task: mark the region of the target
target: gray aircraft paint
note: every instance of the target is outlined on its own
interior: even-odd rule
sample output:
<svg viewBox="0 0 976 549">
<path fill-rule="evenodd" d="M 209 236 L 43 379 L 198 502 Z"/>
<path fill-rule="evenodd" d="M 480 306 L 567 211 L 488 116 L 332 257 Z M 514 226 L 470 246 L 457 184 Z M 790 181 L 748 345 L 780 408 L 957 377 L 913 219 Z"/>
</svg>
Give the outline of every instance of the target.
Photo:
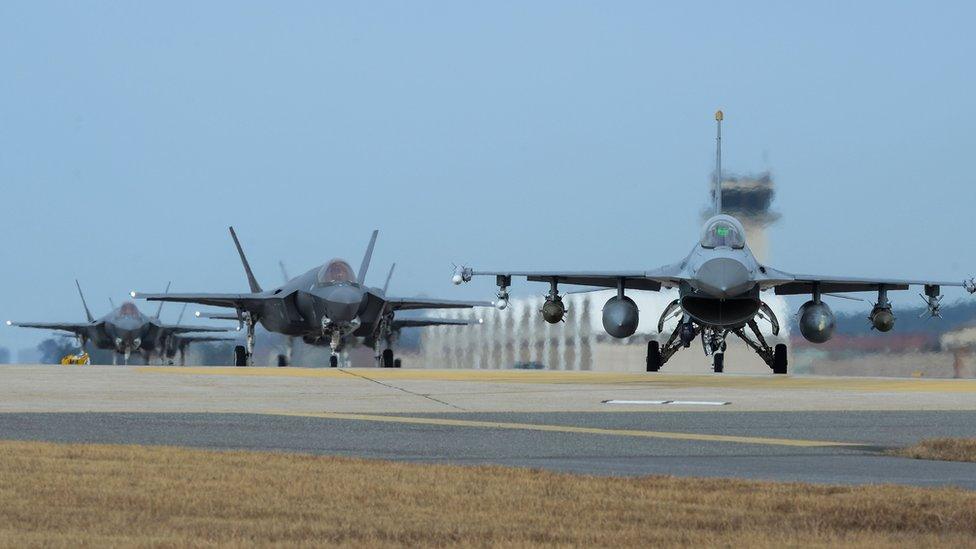
<svg viewBox="0 0 976 549">
<path fill-rule="evenodd" d="M 271 290 L 264 291 L 255 278 L 235 232 L 232 226 L 230 232 L 242 262 L 251 293 L 227 293 L 147 294 L 133 292 L 132 297 L 154 301 L 167 301 L 191 303 L 236 309 L 237 318 L 247 330 L 248 363 L 253 354 L 254 328 L 258 323 L 269 331 L 291 337 L 300 337 L 308 344 L 329 346 L 336 355 L 350 342 L 357 341 L 378 350 L 379 343 L 385 343 L 388 349 L 400 328 L 410 326 L 454 325 L 460 322 L 447 319 L 395 319 L 395 312 L 402 310 L 468 308 L 480 306 L 491 306 L 491 302 L 388 297 L 383 289 L 366 286 L 365 281 L 378 233 L 374 230 L 358 272 L 354 272 L 349 263 L 341 259 L 335 259 L 315 267 Z"/>
<path fill-rule="evenodd" d="M 76 279 L 76 285 L 83 304 L 87 322 L 21 322 L 7 321 L 7 326 L 12 326 L 53 330 L 71 333 L 78 339 L 82 349 L 89 342 L 97 348 L 113 351 L 127 362 L 131 353 L 141 353 L 147 361 L 154 357 L 163 358 L 167 353 L 167 349 L 177 345 L 176 340 L 183 334 L 194 332 L 225 332 L 233 330 L 225 328 L 162 323 L 159 318 L 162 308 L 157 309 L 156 316 L 149 316 L 141 312 L 133 302 L 126 302 L 103 316 L 96 319 L 89 310 L 80 285 Z M 118 358 L 113 355 L 113 362 Z"/>
<path fill-rule="evenodd" d="M 701 335 L 706 354 L 724 353 L 726 336 L 732 332 L 742 338 L 772 366 L 774 350 L 766 344 L 756 325 L 756 318 L 769 321 L 777 333 L 779 322 L 761 299 L 761 292 L 771 290 L 780 295 L 810 294 L 812 299 L 801 308 L 800 327 L 805 337 L 816 343 L 828 340 L 833 331 L 833 315 L 821 296 L 831 293 L 858 292 L 878 292 L 878 300 L 870 317 L 880 331 L 890 330 L 893 322 L 887 297 L 888 290 L 905 290 L 912 286 L 923 286 L 930 313 L 938 317 L 942 287 L 963 287 L 970 293 L 976 292 L 976 281 L 942 281 L 846 277 L 792 274 L 761 264 L 745 243 L 742 223 L 721 211 L 721 123 L 724 115 L 719 110 L 716 114 L 717 127 L 715 187 L 713 191 L 714 215 L 705 222 L 699 242 L 681 262 L 646 271 L 554 271 L 478 270 L 465 266 L 457 267 L 451 280 L 456 284 L 468 282 L 475 276 L 494 276 L 499 287 L 496 306 L 504 310 L 508 303 L 508 287 L 513 276 L 525 277 L 528 281 L 549 282 L 551 287 L 546 306 L 553 312 L 547 316 L 547 321 L 559 321 L 565 313 L 558 290 L 558 284 L 582 285 L 618 289 L 618 295 L 607 302 L 604 311 L 604 327 L 613 337 L 630 337 L 636 328 L 638 312 L 635 303 L 625 299 L 625 290 L 658 291 L 662 288 L 678 288 L 680 298 L 665 311 L 659 324 L 669 315 L 681 315 L 681 322 L 666 345 L 666 353 L 678 351 L 669 347 L 679 336 L 687 348 L 689 340 Z M 744 333 L 747 326 L 754 334 Z M 710 245 L 718 238 L 718 245 Z"/>
</svg>

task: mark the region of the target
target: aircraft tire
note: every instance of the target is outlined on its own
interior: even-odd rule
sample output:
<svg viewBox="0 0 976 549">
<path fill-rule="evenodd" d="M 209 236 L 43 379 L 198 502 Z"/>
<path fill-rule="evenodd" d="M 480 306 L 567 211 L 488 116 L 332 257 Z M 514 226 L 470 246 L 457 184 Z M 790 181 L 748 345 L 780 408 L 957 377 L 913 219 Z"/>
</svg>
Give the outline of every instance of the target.
<svg viewBox="0 0 976 549">
<path fill-rule="evenodd" d="M 396 368 L 400 368 L 402 367 L 402 363 L 401 359 L 397 358 L 398 359 L 394 359 L 393 363 L 393 367 Z"/>
<path fill-rule="evenodd" d="M 339 357 L 336 355 L 331 355 L 330 358 L 330 367 L 332 368 L 336 368 L 338 367 Z"/>
<path fill-rule="evenodd" d="M 719 352 L 713 354 L 713 371 L 716 373 L 723 373 L 724 369 L 724 353 Z"/>
<path fill-rule="evenodd" d="M 392 349 L 386 349 L 382 352 L 381 359 L 381 363 L 384 368 L 394 368 L 394 354 Z"/>
<path fill-rule="evenodd" d="M 774 349 L 773 372 L 775 374 L 787 374 L 788 369 L 787 348 L 786 344 L 777 344 Z"/>
<path fill-rule="evenodd" d="M 278 354 L 280 355 L 277 355 L 277 366 L 280 367 L 286 367 L 289 365 L 286 356 L 282 354 Z"/>
<path fill-rule="evenodd" d="M 247 355 L 246 350 L 244 346 L 239 345 L 234 347 L 235 361 L 235 366 L 242 367 L 247 366 Z"/>
<path fill-rule="evenodd" d="M 659 342 L 653 340 L 648 342 L 647 346 L 646 367 L 646 372 L 655 372 L 659 371 L 662 365 L 662 359 Z"/>
</svg>

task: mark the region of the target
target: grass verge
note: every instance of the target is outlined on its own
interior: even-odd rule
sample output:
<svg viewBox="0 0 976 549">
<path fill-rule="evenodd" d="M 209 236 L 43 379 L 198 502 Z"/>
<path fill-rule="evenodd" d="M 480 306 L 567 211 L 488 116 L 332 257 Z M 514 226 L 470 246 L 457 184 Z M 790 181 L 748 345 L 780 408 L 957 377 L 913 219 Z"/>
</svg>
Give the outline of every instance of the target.
<svg viewBox="0 0 976 549">
<path fill-rule="evenodd" d="M 890 454 L 894 455 L 919 459 L 949 461 L 976 462 L 976 439 L 948 438 L 936 438 L 924 440 L 910 447 L 893 450 Z"/>
<path fill-rule="evenodd" d="M 3 441 L 0 445 L 0 546 L 211 546 L 215 545 L 360 546 L 685 546 L 689 545 L 770 547 L 844 544 L 858 546 L 968 546 L 976 536 L 976 492 L 888 486 L 838 487 L 713 479 L 643 478 L 603 478 L 497 467 L 458 467 L 269 453 L 221 452 L 165 447 L 82 445 Z"/>
</svg>

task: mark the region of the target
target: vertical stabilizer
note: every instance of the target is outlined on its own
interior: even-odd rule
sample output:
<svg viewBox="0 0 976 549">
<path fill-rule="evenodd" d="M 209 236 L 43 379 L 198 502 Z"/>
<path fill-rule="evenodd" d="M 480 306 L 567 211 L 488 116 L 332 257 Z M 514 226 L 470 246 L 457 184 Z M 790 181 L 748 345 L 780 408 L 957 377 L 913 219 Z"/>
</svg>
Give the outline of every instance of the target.
<svg viewBox="0 0 976 549">
<path fill-rule="evenodd" d="M 166 301 L 160 301 L 160 303 L 155 315 L 155 319 L 159 320 L 161 313 L 162 309 L 165 302 Z M 171 281 L 169 281 L 164 291 L 164 294 L 168 294 L 171 285 Z"/>
<path fill-rule="evenodd" d="M 233 227 L 231 226 L 229 230 L 242 262 L 248 281 L 252 293 L 258 293 L 262 292 L 261 287 L 256 280 L 243 250 L 240 244 L 239 240 Z"/>
<path fill-rule="evenodd" d="M 365 279 L 370 263 L 372 254 L 378 234 L 378 230 L 374 230 L 358 273 L 358 283 L 362 285 L 365 283 Z"/>
<path fill-rule="evenodd" d="M 88 322 L 93 322 L 95 320 L 88 307 L 78 280 L 76 278 L 76 286 L 80 295 Z"/>
<path fill-rule="evenodd" d="M 180 325 L 185 312 L 189 303 L 184 303 L 179 316 L 177 320 L 176 325 Z"/>
<path fill-rule="evenodd" d="M 714 202 L 714 215 L 718 215 L 722 213 L 722 178 L 721 155 L 721 126 L 724 116 L 723 111 L 719 110 L 715 112 L 715 118 L 717 126 L 716 149 L 716 161 L 714 194 L 713 198 Z"/>
<path fill-rule="evenodd" d="M 289 282 L 290 278 L 289 274 L 283 261 L 284 260 L 279 260 L 279 265 L 281 273 L 283 279 L 283 283 L 285 283 Z"/>
<path fill-rule="evenodd" d="M 385 295 L 387 291 L 397 263 L 393 263 L 390 269 L 384 285 L 383 290 L 383 291 Z"/>
</svg>

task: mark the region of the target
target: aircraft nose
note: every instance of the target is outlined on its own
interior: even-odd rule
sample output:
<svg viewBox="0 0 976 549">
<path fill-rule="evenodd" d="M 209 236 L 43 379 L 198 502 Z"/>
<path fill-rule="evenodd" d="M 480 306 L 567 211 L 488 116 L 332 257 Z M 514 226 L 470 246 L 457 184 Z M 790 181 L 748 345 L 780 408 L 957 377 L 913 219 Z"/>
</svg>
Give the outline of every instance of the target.
<svg viewBox="0 0 976 549">
<path fill-rule="evenodd" d="M 740 261 L 730 258 L 715 258 L 704 262 L 696 273 L 697 285 L 699 289 L 715 297 L 723 299 L 740 295 L 750 289 L 752 284 L 748 269 Z"/>
<path fill-rule="evenodd" d="M 325 298 L 326 302 L 326 312 L 329 319 L 334 322 L 347 322 L 351 321 L 357 317 L 363 297 L 363 292 L 357 288 L 348 286 L 339 286 L 332 289 Z"/>
</svg>

